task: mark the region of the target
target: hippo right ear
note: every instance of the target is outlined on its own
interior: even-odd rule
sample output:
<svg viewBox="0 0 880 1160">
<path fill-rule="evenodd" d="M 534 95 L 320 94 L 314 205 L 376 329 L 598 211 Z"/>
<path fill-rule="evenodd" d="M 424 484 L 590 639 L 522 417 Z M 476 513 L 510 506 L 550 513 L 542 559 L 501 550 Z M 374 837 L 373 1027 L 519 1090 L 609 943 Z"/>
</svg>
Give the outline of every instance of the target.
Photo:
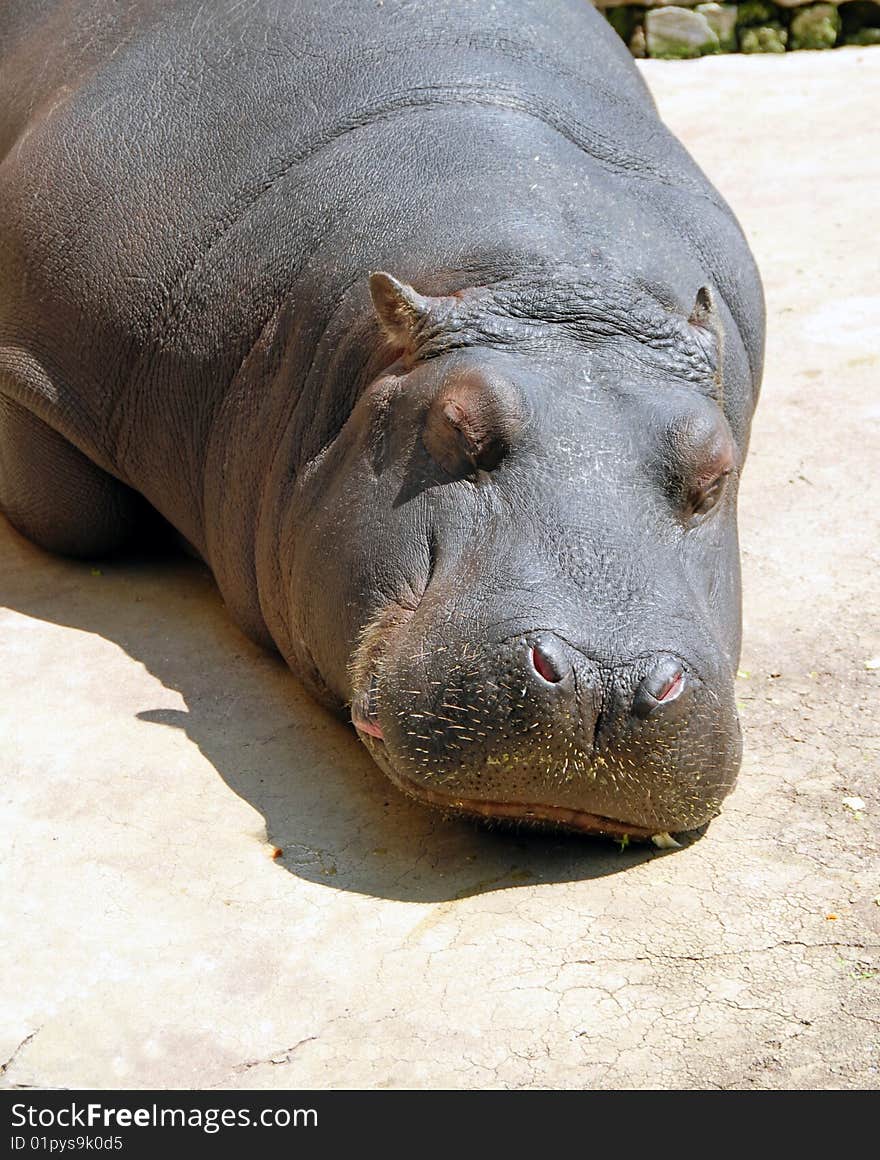
<svg viewBox="0 0 880 1160">
<path fill-rule="evenodd" d="M 721 402 L 722 387 L 721 374 L 721 356 L 723 332 L 714 295 L 710 287 L 702 285 L 697 292 L 693 308 L 687 322 L 702 336 L 713 364 L 716 399 Z"/>
<path fill-rule="evenodd" d="M 370 291 L 376 313 L 384 329 L 392 340 L 408 349 L 413 345 L 419 328 L 431 312 L 434 300 L 420 294 L 411 287 L 385 272 L 375 272 L 370 275 Z"/>
<path fill-rule="evenodd" d="M 716 334 L 720 329 L 717 309 L 711 287 L 703 285 L 697 292 L 694 305 L 689 318 L 690 324 L 695 327 L 711 331 Z"/>
</svg>

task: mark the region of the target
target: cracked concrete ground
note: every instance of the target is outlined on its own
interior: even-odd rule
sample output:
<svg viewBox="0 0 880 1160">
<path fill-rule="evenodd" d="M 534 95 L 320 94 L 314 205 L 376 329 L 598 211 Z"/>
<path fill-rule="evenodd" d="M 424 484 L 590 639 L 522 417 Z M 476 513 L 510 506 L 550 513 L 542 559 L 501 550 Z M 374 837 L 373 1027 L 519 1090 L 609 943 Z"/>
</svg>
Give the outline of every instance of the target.
<svg viewBox="0 0 880 1160">
<path fill-rule="evenodd" d="M 0 535 L 0 760 L 4 825 L 0 1059 L 5 1086 L 269 1088 L 307 1087 L 876 1088 L 880 1074 L 878 787 L 880 672 L 865 665 L 880 653 L 878 471 L 880 467 L 880 260 L 875 211 L 880 178 L 880 48 L 641 65 L 665 116 L 737 210 L 764 273 L 769 309 L 767 374 L 742 496 L 746 642 L 739 690 L 747 749 L 739 786 L 703 840 L 669 854 L 575 839 L 505 836 L 442 820 L 399 797 L 349 732 L 309 703 L 279 662 L 248 644 L 228 621 L 209 576 L 191 561 L 139 561 L 93 567 L 46 557 L 3 525 Z"/>
</svg>

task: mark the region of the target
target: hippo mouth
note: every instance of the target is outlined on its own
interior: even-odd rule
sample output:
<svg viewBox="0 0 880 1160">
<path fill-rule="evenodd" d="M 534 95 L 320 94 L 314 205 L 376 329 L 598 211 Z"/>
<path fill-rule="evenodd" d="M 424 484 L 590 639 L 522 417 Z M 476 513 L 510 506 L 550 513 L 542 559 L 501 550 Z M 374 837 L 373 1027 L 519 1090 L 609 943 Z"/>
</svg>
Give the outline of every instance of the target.
<svg viewBox="0 0 880 1160">
<path fill-rule="evenodd" d="M 597 836 L 624 837 L 647 841 L 654 837 L 656 830 L 602 815 L 551 804 L 484 800 L 465 797 L 428 788 L 398 771 L 388 758 L 381 728 L 375 718 L 353 717 L 353 723 L 374 759 L 403 793 L 419 802 L 456 816 L 505 823 L 518 823 Z"/>
</svg>

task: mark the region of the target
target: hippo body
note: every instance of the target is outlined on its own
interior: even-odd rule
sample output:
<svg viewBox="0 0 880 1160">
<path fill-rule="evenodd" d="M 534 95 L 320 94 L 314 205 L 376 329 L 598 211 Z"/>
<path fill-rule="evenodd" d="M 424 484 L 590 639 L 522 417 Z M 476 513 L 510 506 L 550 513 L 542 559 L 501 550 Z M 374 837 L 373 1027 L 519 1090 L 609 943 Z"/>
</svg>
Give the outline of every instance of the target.
<svg viewBox="0 0 880 1160">
<path fill-rule="evenodd" d="M 123 549 L 162 517 L 208 562 L 233 617 L 252 638 L 277 650 L 319 699 L 350 714 L 375 759 L 404 791 L 451 812 L 635 835 L 690 829 L 711 818 L 737 775 L 740 737 L 731 692 L 741 639 L 735 493 L 762 371 L 763 303 L 757 270 L 732 212 L 661 121 L 624 45 L 585 0 L 221 0 L 11 1 L 0 16 L 0 507 L 22 533 L 47 549 L 86 558 Z"/>
</svg>

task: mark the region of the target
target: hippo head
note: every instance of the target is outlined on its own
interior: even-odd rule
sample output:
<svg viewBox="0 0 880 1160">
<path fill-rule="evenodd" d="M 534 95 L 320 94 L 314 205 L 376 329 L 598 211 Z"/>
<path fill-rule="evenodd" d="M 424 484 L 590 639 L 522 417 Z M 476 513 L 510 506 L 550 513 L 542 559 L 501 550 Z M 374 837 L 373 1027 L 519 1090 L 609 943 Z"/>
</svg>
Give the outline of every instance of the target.
<svg viewBox="0 0 880 1160">
<path fill-rule="evenodd" d="M 383 366 L 361 393 L 342 432 L 304 475 L 292 578 L 299 608 L 298 632 L 322 681 L 350 710 L 353 724 L 375 760 L 402 791 L 449 812 L 636 837 L 694 829 L 714 816 L 736 779 L 741 750 L 733 687 L 740 635 L 736 493 L 744 440 L 724 412 L 721 367 L 722 328 L 712 290 L 695 285 L 682 305 L 640 287 L 599 305 L 596 287 L 508 282 L 429 298 L 385 273 L 371 277 L 372 300 L 385 337 Z"/>
</svg>

